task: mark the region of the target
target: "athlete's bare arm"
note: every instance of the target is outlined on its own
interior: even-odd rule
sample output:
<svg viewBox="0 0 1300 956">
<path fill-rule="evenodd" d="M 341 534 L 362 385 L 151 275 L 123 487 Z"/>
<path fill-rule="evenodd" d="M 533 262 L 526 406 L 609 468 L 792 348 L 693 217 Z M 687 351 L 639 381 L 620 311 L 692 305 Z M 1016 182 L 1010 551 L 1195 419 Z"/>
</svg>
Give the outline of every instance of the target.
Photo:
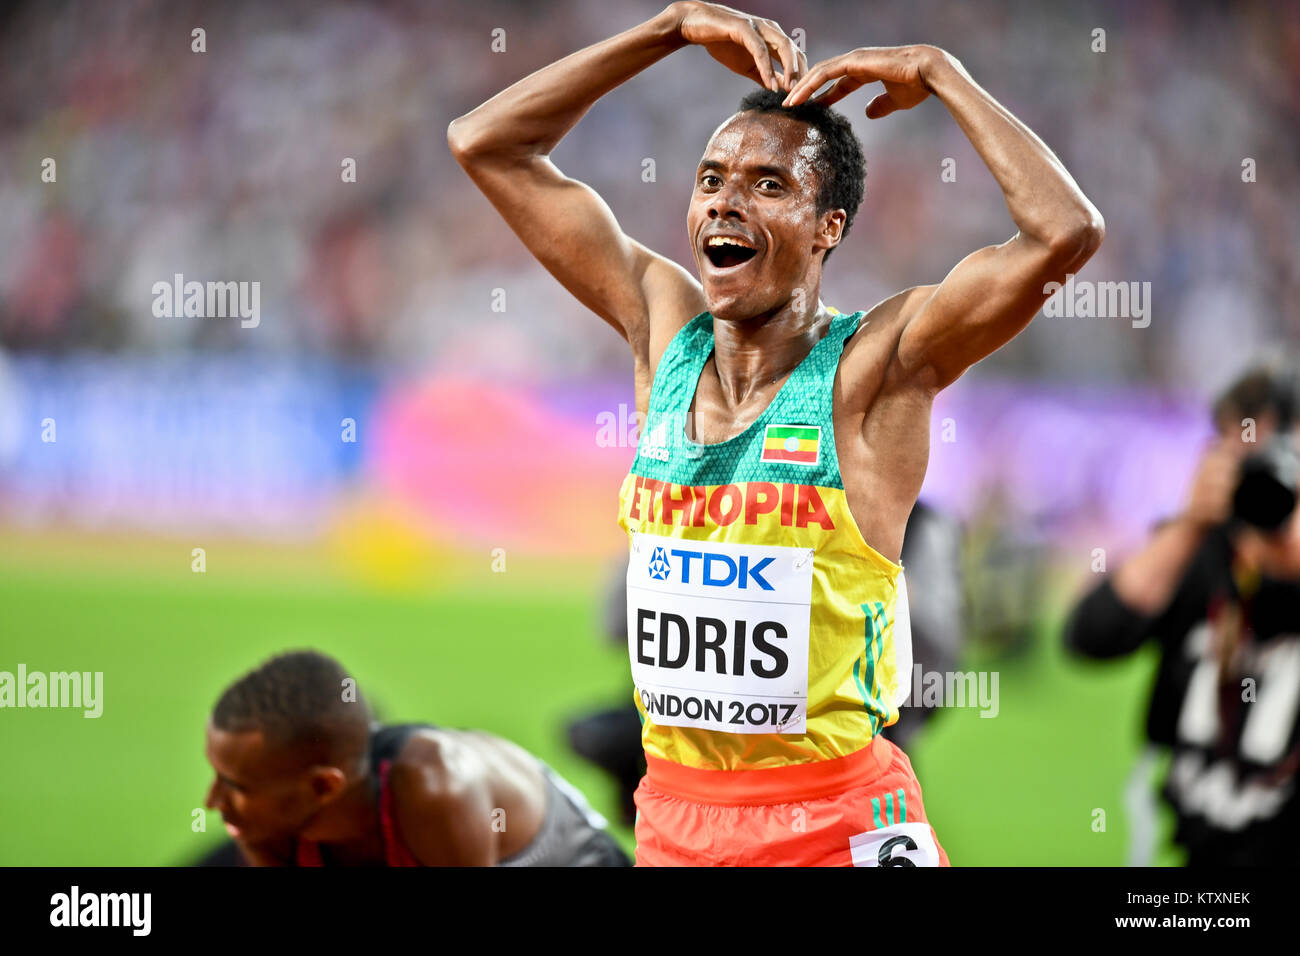
<svg viewBox="0 0 1300 956">
<path fill-rule="evenodd" d="M 579 51 L 528 76 L 449 125 L 448 142 L 456 159 L 533 254 L 570 292 L 629 341 L 637 362 L 637 381 L 647 392 L 652 368 L 678 328 L 707 308 L 699 282 L 684 268 L 626 235 L 603 199 L 587 185 L 564 175 L 548 157 L 558 143 L 599 98 L 683 45 L 701 44 L 722 64 L 773 89 L 789 90 L 807 66 L 804 56 L 776 23 L 721 6 L 682 0 L 641 25 Z"/>
<path fill-rule="evenodd" d="M 865 84 L 883 80 L 884 90 L 865 109 L 872 120 L 914 106 L 933 94 L 946 106 L 1002 188 L 1017 234 L 1002 244 L 977 250 L 959 263 L 940 284 L 911 289 L 882 305 L 893 320 L 898 338 L 888 378 L 898 383 L 921 384 L 936 391 L 954 382 L 967 368 L 1008 342 L 1026 326 L 1049 296 L 1044 287 L 1079 269 L 1097 249 L 1105 233 L 1102 217 L 1051 150 L 1030 130 L 973 81 L 961 64 L 947 53 L 930 45 L 886 48 L 861 48 L 812 66 L 787 97 L 788 105 L 803 102 L 829 80 L 837 82 L 815 101 L 830 105 Z M 880 379 L 861 376 L 861 390 L 868 402 L 876 397 Z"/>
</svg>

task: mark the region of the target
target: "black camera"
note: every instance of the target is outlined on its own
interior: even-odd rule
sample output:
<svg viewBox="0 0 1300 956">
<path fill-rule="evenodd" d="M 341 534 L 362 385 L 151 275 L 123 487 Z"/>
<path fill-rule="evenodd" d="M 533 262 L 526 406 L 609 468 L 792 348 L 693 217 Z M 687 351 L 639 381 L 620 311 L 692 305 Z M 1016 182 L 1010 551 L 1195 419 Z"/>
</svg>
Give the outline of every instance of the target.
<svg viewBox="0 0 1300 956">
<path fill-rule="evenodd" d="M 1297 488 L 1300 483 L 1300 453 L 1288 435 L 1276 435 L 1261 450 L 1243 459 L 1240 476 L 1233 498 L 1233 516 L 1240 521 L 1265 531 L 1275 531 L 1282 527 L 1291 516 L 1297 504 Z"/>
</svg>

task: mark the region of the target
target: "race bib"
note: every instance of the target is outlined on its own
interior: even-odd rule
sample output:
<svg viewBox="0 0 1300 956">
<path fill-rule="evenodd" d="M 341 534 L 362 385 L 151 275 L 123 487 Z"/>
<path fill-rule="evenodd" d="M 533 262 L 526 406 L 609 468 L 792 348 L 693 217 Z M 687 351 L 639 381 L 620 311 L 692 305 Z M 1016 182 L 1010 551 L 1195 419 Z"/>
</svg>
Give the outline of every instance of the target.
<svg viewBox="0 0 1300 956">
<path fill-rule="evenodd" d="M 637 532 L 633 537 L 627 576 L 628 645 L 633 679 L 648 719 L 657 724 L 738 733 L 805 733 L 806 727 L 809 640 L 814 554 L 811 548 L 701 542 Z"/>
<path fill-rule="evenodd" d="M 862 833 L 850 838 L 850 850 L 854 867 L 893 866 L 915 866 L 936 867 L 940 865 L 940 858 L 930 825 L 924 822 L 904 823 Z"/>
</svg>

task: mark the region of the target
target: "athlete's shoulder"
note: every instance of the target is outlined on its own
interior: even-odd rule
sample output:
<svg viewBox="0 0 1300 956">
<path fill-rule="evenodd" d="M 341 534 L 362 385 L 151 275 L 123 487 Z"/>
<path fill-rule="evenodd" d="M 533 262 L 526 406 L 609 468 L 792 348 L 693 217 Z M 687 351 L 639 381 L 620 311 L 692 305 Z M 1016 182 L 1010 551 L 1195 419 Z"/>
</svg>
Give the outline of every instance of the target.
<svg viewBox="0 0 1300 956">
<path fill-rule="evenodd" d="M 841 360 L 841 372 L 846 388 L 852 393 L 876 395 L 881 391 L 913 384 L 898 362 L 898 348 L 904 327 L 938 288 L 932 284 L 905 289 L 882 300 L 863 312 L 853 333 L 846 340 Z"/>
<path fill-rule="evenodd" d="M 410 734 L 398 753 L 393 758 L 389 773 L 390 783 L 397 797 L 427 800 L 452 799 L 482 784 L 485 776 L 484 765 L 476 751 L 457 731 L 431 727 L 421 727 Z"/>
<path fill-rule="evenodd" d="M 438 729 L 421 729 L 410 737 L 390 766 L 389 779 L 397 827 L 403 841 L 418 860 L 426 865 L 483 865 L 491 862 L 491 839 L 481 835 L 491 832 L 489 825 L 492 803 L 485 769 L 474 748 L 453 731 Z"/>
<path fill-rule="evenodd" d="M 397 836 L 405 846 L 408 853 L 419 863 L 426 866 L 488 866 L 496 862 L 492 802 L 483 794 L 445 795 L 428 796 L 397 802 L 394 811 Z"/>
<path fill-rule="evenodd" d="M 892 331 L 897 334 L 910 317 L 932 296 L 937 286 L 933 285 L 924 285 L 911 287 L 886 297 L 867 309 L 863 310 L 854 334 L 849 341 L 859 341 Z"/>
</svg>

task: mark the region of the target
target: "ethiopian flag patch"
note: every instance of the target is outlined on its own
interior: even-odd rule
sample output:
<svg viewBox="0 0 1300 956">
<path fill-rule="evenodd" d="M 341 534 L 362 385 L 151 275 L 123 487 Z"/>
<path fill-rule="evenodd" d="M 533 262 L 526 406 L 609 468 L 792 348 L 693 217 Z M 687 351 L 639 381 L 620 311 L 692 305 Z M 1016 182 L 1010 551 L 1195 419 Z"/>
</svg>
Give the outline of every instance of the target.
<svg viewBox="0 0 1300 956">
<path fill-rule="evenodd" d="M 816 465 L 819 459 L 820 443 L 820 427 L 799 425 L 767 425 L 765 432 L 760 461 L 767 462 L 786 462 L 805 465 Z"/>
</svg>

